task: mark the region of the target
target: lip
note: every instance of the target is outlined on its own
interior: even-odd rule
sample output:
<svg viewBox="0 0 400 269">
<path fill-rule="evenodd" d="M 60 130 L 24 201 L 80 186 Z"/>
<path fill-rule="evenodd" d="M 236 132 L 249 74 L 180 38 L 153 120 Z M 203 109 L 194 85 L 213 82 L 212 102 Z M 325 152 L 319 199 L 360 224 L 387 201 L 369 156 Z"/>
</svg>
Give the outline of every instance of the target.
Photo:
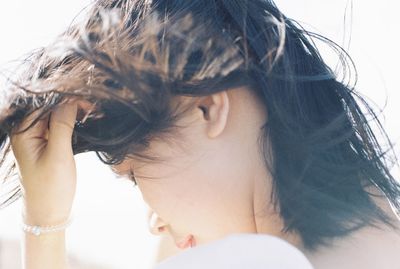
<svg viewBox="0 0 400 269">
<path fill-rule="evenodd" d="M 189 247 L 192 248 L 196 245 L 195 239 L 194 239 L 193 235 L 188 235 L 183 238 L 175 241 L 176 246 L 181 249 L 185 249 Z"/>
</svg>

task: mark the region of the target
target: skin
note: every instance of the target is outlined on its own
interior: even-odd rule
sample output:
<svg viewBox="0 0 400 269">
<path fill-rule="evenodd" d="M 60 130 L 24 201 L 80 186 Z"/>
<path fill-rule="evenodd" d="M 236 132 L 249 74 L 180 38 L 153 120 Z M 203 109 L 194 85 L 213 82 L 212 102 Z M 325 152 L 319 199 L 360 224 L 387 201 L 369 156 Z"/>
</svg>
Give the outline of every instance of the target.
<svg viewBox="0 0 400 269">
<path fill-rule="evenodd" d="M 233 233 L 254 233 L 258 231 L 283 237 L 290 242 L 300 244 L 299 239 L 293 235 L 282 235 L 278 229 L 283 225 L 277 214 L 273 212 L 269 202 L 266 198 L 270 192 L 271 177 L 264 165 L 257 141 L 261 127 L 267 120 L 265 108 L 247 88 L 236 88 L 199 99 L 191 112 L 177 123 L 183 127 L 178 143 L 166 143 L 161 140 L 150 141 L 150 153 L 162 157 L 163 162 L 148 163 L 138 160 L 129 159 L 113 168 L 115 172 L 122 173 L 132 168 L 138 185 L 146 202 L 152 208 L 155 219 L 152 230 L 156 232 L 160 230 L 171 235 L 179 249 L 212 241 Z"/>
<path fill-rule="evenodd" d="M 154 141 L 150 147 L 150 152 L 167 160 L 162 163 L 145 163 L 138 160 L 129 159 L 114 168 L 114 172 L 134 170 L 136 180 L 146 202 L 151 208 L 149 215 L 149 229 L 154 234 L 163 236 L 160 247 L 158 261 L 178 253 L 183 249 L 219 239 L 231 233 L 264 233 L 282 238 L 301 250 L 316 268 L 356 268 L 375 268 L 379 265 L 399 263 L 396 256 L 400 248 L 400 235 L 392 230 L 381 226 L 382 230 L 371 227 L 364 228 L 347 237 L 334 240 L 333 246 L 320 248 L 312 252 L 304 248 L 301 238 L 296 234 L 285 234 L 281 232 L 283 223 L 277 212 L 273 210 L 270 199 L 272 177 L 262 161 L 257 140 L 261 127 L 268 119 L 265 107 L 247 88 L 238 88 L 201 98 L 190 113 L 180 122 L 185 127 L 178 143 L 170 144 L 160 141 Z M 399 220 L 385 198 L 374 197 L 375 202 L 394 219 Z M 366 253 L 377 253 L 371 259 L 361 258 Z M 368 192 L 379 194 L 378 190 L 371 187 Z M 361 259 L 353 259 L 358 255 Z"/>
<path fill-rule="evenodd" d="M 127 159 L 122 163 L 112 167 L 115 172 L 122 175 L 133 169 L 137 183 L 145 201 L 150 207 L 150 229 L 154 234 L 168 235 L 179 249 L 208 243 L 234 233 L 263 233 L 280 237 L 301 250 L 316 268 L 339 268 L 335 265 L 340 261 L 340 268 L 378 268 L 372 266 L 372 258 L 383 264 L 384 260 L 395 261 L 396 250 L 400 250 L 400 237 L 390 230 L 381 231 L 371 228 L 362 230 L 353 237 L 345 238 L 337 241 L 336 246 L 311 253 L 304 249 L 300 237 L 295 234 L 284 234 L 279 231 L 284 226 L 278 213 L 274 211 L 269 200 L 272 179 L 263 162 L 260 147 L 257 141 L 261 126 L 269 119 L 264 106 L 247 88 L 236 88 L 203 97 L 181 97 L 180 102 L 194 102 L 193 109 L 177 123 L 183 127 L 175 140 L 159 139 L 152 140 L 149 149 L 151 153 L 161 157 L 164 161 L 149 163 L 134 159 Z M 87 109 L 87 104 L 80 102 L 73 102 L 62 106 L 27 133 L 11 136 L 12 149 L 16 158 L 22 181 L 24 208 L 24 221 L 29 224 L 46 226 L 62 223 L 69 217 L 76 187 L 76 170 L 70 142 L 78 108 Z M 24 257 L 24 268 L 67 268 L 65 249 L 65 231 L 35 237 L 29 234 L 25 234 Z M 357 261 L 353 260 L 353 254 L 377 251 L 377 247 L 386 250 Z M 390 213 L 386 200 L 380 200 L 381 205 Z M 29 123 L 29 116 L 23 125 Z M 357 267 L 362 263 L 364 267 Z"/>
<path fill-rule="evenodd" d="M 76 103 L 70 103 L 58 107 L 51 115 L 39 121 L 34 127 L 23 133 L 10 135 L 10 140 L 21 181 L 23 205 L 23 221 L 29 225 L 50 226 L 64 223 L 70 215 L 76 187 L 76 168 L 71 145 L 72 133 L 78 107 Z M 22 243 L 23 268 L 32 269 L 40 268 L 45 269 L 55 268 L 60 269 L 67 268 L 65 245 L 65 230 L 36 236 L 25 232 Z M 18 130 L 28 127 L 39 110 L 25 119 Z"/>
</svg>

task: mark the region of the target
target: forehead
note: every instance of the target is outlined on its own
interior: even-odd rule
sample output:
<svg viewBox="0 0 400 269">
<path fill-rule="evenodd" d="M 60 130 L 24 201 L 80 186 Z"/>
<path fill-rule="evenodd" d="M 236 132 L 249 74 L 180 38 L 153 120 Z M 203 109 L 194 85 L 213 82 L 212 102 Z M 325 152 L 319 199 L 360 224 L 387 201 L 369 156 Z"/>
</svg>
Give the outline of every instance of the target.
<svg viewBox="0 0 400 269">
<path fill-rule="evenodd" d="M 150 139 L 149 144 L 145 151 L 141 152 L 139 155 L 130 154 L 119 164 L 110 165 L 111 171 L 118 175 L 127 175 L 130 171 L 134 171 L 135 175 L 140 175 L 144 177 L 153 175 L 155 173 L 157 174 L 160 170 L 164 171 L 173 169 L 168 166 L 176 166 L 177 163 L 185 162 L 185 160 L 188 156 L 188 150 L 182 140 L 172 136 L 165 136 L 159 137 L 155 136 Z"/>
<path fill-rule="evenodd" d="M 151 161 L 147 160 L 143 160 L 135 158 L 130 157 L 126 158 L 119 164 L 110 165 L 111 171 L 118 175 L 126 175 L 131 170 L 137 171 L 138 169 L 143 167 Z M 153 162 L 150 163 L 154 163 L 154 160 Z"/>
</svg>

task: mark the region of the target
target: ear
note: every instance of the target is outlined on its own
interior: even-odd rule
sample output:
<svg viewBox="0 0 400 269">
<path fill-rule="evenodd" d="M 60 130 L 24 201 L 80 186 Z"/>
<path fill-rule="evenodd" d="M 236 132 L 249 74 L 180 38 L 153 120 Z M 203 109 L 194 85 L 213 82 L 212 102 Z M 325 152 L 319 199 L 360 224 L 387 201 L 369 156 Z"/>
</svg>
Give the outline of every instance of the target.
<svg viewBox="0 0 400 269">
<path fill-rule="evenodd" d="M 221 91 L 201 98 L 197 104 L 197 108 L 201 110 L 203 119 L 207 127 L 206 129 L 208 137 L 214 138 L 221 134 L 226 127 L 229 109 L 229 100 L 228 96 L 227 91 Z"/>
</svg>

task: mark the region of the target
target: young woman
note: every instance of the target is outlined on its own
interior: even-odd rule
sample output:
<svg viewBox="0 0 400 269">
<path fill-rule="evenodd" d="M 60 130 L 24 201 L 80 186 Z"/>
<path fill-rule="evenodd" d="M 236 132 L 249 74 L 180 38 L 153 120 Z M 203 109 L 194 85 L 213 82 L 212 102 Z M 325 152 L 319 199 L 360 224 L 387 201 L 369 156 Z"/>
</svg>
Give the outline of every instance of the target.
<svg viewBox="0 0 400 269">
<path fill-rule="evenodd" d="M 0 136 L 4 157 L 13 152 L 16 162 L 10 167 L 8 176 L 17 170 L 22 187 L 10 194 L 9 202 L 21 195 L 24 202 L 24 263 L 26 268 L 66 268 L 65 231 L 75 193 L 76 177 L 74 154 L 93 150 L 118 175 L 129 176 L 137 185 L 154 213 L 152 231 L 170 235 L 178 247 L 188 250 L 159 264 L 160 268 L 400 268 L 397 253 L 400 249 L 399 222 L 396 214 L 399 207 L 400 186 L 388 171 L 388 152 L 381 148 L 359 104 L 363 103 L 370 114 L 374 112 L 352 87 L 340 81 L 322 59 L 312 41 L 315 37 L 330 44 L 342 58 L 345 70 L 350 66 L 345 53 L 333 42 L 305 30 L 295 21 L 284 16 L 270 0 L 203 0 L 193 1 L 99 0 L 94 3 L 85 20 L 70 27 L 51 46 L 37 51 L 28 59 L 26 68 L 7 90 L 8 105 L 3 108 Z"/>
</svg>

